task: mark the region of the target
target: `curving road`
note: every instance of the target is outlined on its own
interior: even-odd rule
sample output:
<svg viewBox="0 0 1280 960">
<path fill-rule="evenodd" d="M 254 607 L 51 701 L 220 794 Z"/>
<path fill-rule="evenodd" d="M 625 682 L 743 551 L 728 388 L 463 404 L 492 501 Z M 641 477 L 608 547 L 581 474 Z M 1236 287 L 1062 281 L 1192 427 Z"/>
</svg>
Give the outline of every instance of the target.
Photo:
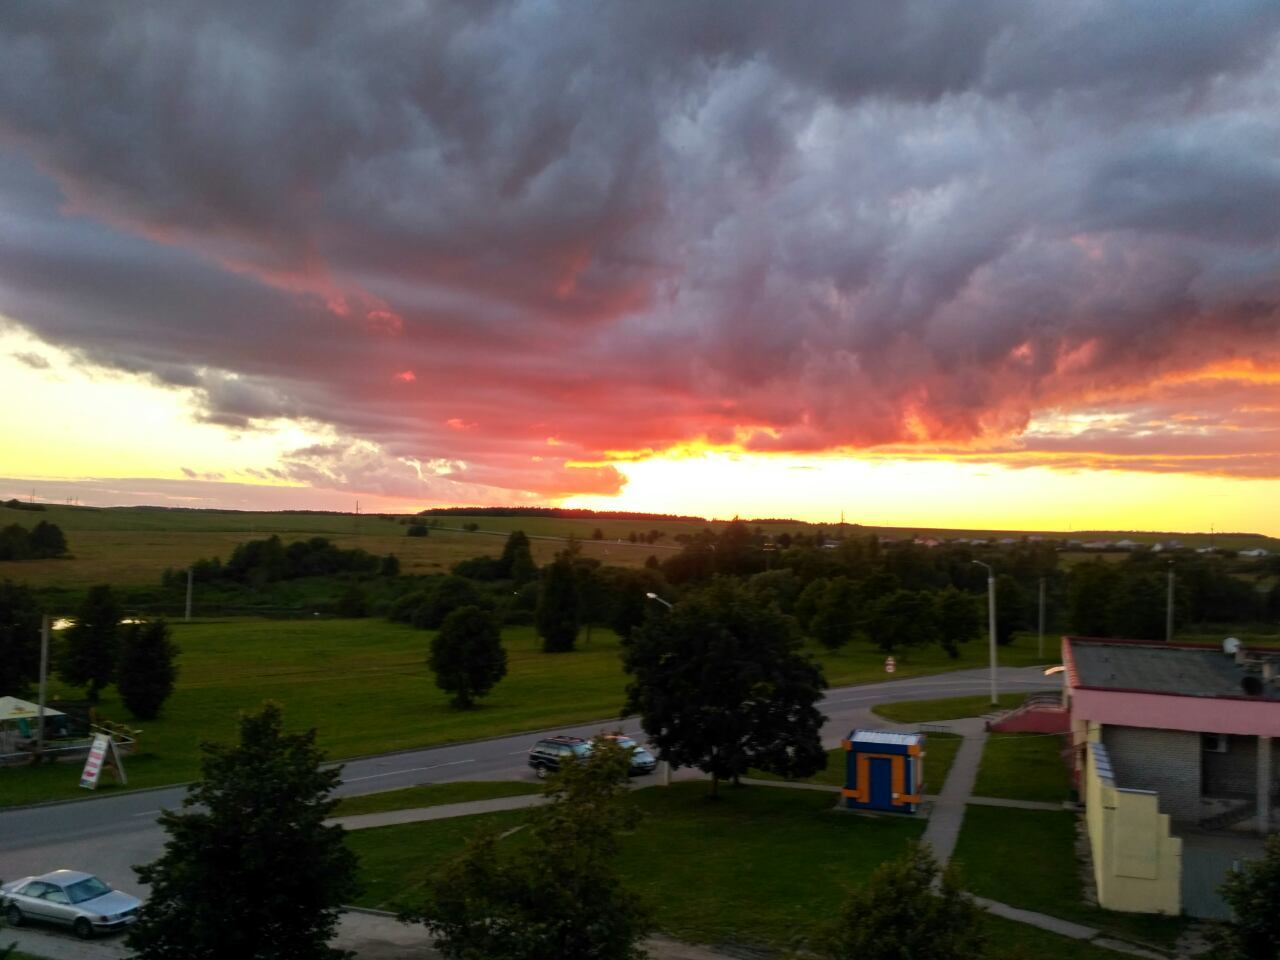
<svg viewBox="0 0 1280 960">
<path fill-rule="evenodd" d="M 166 836 L 155 820 L 161 809 L 180 806 L 186 787 L 180 786 L 0 811 L 0 878 L 8 880 L 65 866 L 97 873 L 119 888 L 140 896 L 146 895 L 130 867 L 158 858 Z M 343 763 L 343 781 L 335 794 L 342 796 L 372 793 L 420 784 L 467 780 L 533 779 L 524 759 L 535 733 L 522 734 L 351 760 Z M 871 706 L 883 703 L 986 693 L 989 681 L 985 668 L 832 689 L 819 707 L 827 717 L 823 730 L 824 743 L 834 747 L 852 728 L 885 726 L 885 722 L 870 713 Z M 1000 690 L 1022 692 L 1057 689 L 1061 682 L 1043 675 L 1042 667 L 999 669 Z M 618 729 L 642 736 L 637 719 L 606 721 L 561 728 L 553 732 L 590 736 L 602 729 Z M 63 948 L 72 949 L 72 942 L 55 931 L 37 934 L 58 939 Z"/>
</svg>

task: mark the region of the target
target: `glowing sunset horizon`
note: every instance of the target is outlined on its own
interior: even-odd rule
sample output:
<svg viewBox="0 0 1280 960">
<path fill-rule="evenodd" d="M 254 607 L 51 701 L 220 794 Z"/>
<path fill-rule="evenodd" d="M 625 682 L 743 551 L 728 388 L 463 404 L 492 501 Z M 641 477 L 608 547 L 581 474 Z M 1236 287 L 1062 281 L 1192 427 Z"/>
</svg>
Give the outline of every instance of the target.
<svg viewBox="0 0 1280 960">
<path fill-rule="evenodd" d="M 1248 531 L 1280 536 L 1280 123 L 1280 7 L 1260 1 L 1136 14 L 1107 4 L 956 2 L 860 7 L 814 2 L 803 17 L 741 5 L 603 2 L 586 18 L 563 6 L 511 3 L 392 5 L 351 15 L 286 1 L 266 15 L 180 1 L 119 16 L 108 7 L 50 2 L 7 10 L 0 51 L 0 495 L 89 503 L 410 511 L 437 505 L 554 505 L 689 514 L 966 529 Z"/>
</svg>

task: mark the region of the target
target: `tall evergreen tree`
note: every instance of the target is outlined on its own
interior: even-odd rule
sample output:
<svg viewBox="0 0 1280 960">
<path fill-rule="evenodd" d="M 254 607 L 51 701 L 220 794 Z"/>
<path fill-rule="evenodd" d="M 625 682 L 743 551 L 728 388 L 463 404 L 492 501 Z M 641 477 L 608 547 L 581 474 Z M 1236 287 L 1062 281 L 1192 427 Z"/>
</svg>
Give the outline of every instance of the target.
<svg viewBox="0 0 1280 960">
<path fill-rule="evenodd" d="M 445 619 L 440 629 L 432 639 L 428 663 L 436 678 L 436 685 L 451 695 L 451 704 L 462 710 L 471 707 L 476 699 L 488 693 L 507 672 L 507 654 L 502 646 L 498 623 L 490 613 L 476 606 L 466 606 L 453 611 Z"/>
<path fill-rule="evenodd" d="M 137 719 L 148 720 L 157 717 L 163 704 L 172 693 L 177 673 L 176 658 L 179 650 L 171 641 L 168 624 L 163 619 L 144 624 L 129 624 L 122 633 L 117 670 L 117 687 L 124 705 Z"/>
<path fill-rule="evenodd" d="M 573 556 L 566 549 L 544 571 L 535 614 L 535 627 L 543 642 L 543 651 L 548 652 L 565 652 L 574 650 L 580 622 L 580 600 Z"/>
<path fill-rule="evenodd" d="M 521 530 L 514 530 L 509 534 L 499 561 L 502 578 L 513 580 L 518 585 L 530 581 L 537 575 L 537 569 L 532 557 L 530 542 L 526 534 Z"/>
<path fill-rule="evenodd" d="M 238 745 L 203 744 L 202 779 L 189 790 L 181 812 L 163 811 L 159 821 L 169 836 L 159 860 L 135 870 L 152 891 L 126 941 L 139 960 L 315 960 L 352 956 L 327 946 L 337 927 L 340 906 L 356 892 L 357 859 L 344 843 L 342 827 L 324 825 L 336 803 L 329 796 L 341 777 L 338 768 L 322 769 L 323 755 L 315 746 L 315 732 L 286 734 L 279 705 L 267 703 L 257 712 L 240 717 Z"/>
<path fill-rule="evenodd" d="M 624 648 L 624 667 L 631 676 L 624 712 L 640 714 L 643 727 L 664 758 L 676 766 L 694 766 L 711 775 L 713 795 L 721 778 L 736 777 L 753 767 L 788 776 L 807 776 L 826 766 L 819 734 L 824 717 L 815 707 L 826 685 L 820 666 L 803 654 L 793 621 L 748 591 L 739 581 L 724 579 L 677 603 L 668 614 L 653 617 L 633 631 Z"/>
<path fill-rule="evenodd" d="M 29 588 L 6 580 L 0 583 L 0 695 L 23 695 L 38 680 L 40 657 L 40 636 L 42 612 L 35 596 Z"/>
<path fill-rule="evenodd" d="M 108 585 L 100 585 L 92 588 L 78 610 L 72 627 L 67 631 L 64 639 L 59 672 L 67 683 L 87 686 L 87 698 L 94 703 L 98 701 L 101 689 L 114 679 L 118 650 L 120 621 L 123 617 L 123 611 Z"/>
</svg>

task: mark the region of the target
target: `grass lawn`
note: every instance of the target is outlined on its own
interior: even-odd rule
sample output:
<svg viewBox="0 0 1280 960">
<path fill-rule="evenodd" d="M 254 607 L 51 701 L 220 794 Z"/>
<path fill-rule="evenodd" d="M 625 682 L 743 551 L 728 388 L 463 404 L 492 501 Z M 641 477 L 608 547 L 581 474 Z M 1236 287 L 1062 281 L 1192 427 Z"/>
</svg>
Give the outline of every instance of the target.
<svg viewBox="0 0 1280 960">
<path fill-rule="evenodd" d="M 904 818 L 857 816 L 835 812 L 829 795 L 756 786 L 723 789 L 719 801 L 708 800 L 704 782 L 641 790 L 632 795 L 645 815 L 635 832 L 624 838 L 618 865 L 627 887 L 653 904 L 661 931 L 689 942 L 785 950 L 803 949 L 814 932 L 833 918 L 847 888 L 856 885 L 880 863 L 903 853 L 907 839 L 920 836 L 924 823 Z M 411 905 L 440 860 L 461 849 L 470 835 L 484 823 L 503 831 L 524 823 L 525 810 L 352 832 L 346 842 L 361 858 L 362 905 L 382 909 Z M 1002 956 L 1017 944 L 1044 960 L 1103 960 L 1114 953 L 999 918 L 988 919 L 995 955 Z M 526 834 L 516 832 L 502 843 L 520 844 Z"/>
<path fill-rule="evenodd" d="M 1185 919 L 1113 912 L 1083 904 L 1080 878 L 1074 848 L 1076 815 L 1068 812 L 1048 812 L 975 806 L 968 806 L 954 858 L 961 864 L 965 883 L 974 893 L 1017 906 L 1099 928 L 1121 938 L 1170 949 L 1187 925 Z"/>
<path fill-rule="evenodd" d="M 430 634 L 403 625 L 367 620 L 295 621 L 247 620 L 173 625 L 173 639 L 180 648 L 178 684 L 160 719 L 140 724 L 139 752 L 124 761 L 130 788 L 185 782 L 198 777 L 200 740 L 233 741 L 238 713 L 271 698 L 284 704 L 286 725 L 294 729 L 318 728 L 318 744 L 334 759 L 465 740 L 617 716 L 623 701 L 624 680 L 616 636 L 597 629 L 589 646 L 570 654 L 544 654 L 531 627 L 505 629 L 509 674 L 476 709 L 461 712 L 450 708 L 444 693 L 435 687 L 425 663 Z M 84 795 L 78 786 L 79 764 L 0 769 L 0 803 L 8 805 Z M 113 686 L 104 692 L 99 715 L 129 721 Z M 55 683 L 50 691 L 53 698 L 73 692 Z M 99 787 L 98 794 L 122 789 L 109 781 Z"/>
<path fill-rule="evenodd" d="M 409 809 L 489 799 L 540 793 L 543 786 L 519 781 L 459 781 L 450 783 L 429 784 L 372 794 L 342 798 L 333 814 L 335 818 L 404 809 Z"/>
<path fill-rule="evenodd" d="M 691 942 L 739 943 L 784 947 L 799 946 L 815 925 L 829 920 L 841 888 L 852 884 L 885 859 L 901 855 L 907 840 L 922 834 L 924 822 L 894 817 L 875 818 L 839 813 L 830 794 L 752 786 L 738 789 L 722 787 L 720 800 L 709 800 L 704 782 L 638 790 L 633 797 L 645 815 L 637 829 L 624 839 L 618 867 L 632 889 L 655 905 L 661 930 Z M 419 889 L 440 859 L 460 847 L 480 822 L 496 823 L 502 829 L 522 822 L 524 811 L 353 832 L 347 842 L 361 857 L 364 892 L 360 905 L 392 909 L 404 888 Z"/>
<path fill-rule="evenodd" d="M 883 704 L 872 707 L 872 713 L 891 721 L 901 723 L 922 723 L 969 717 L 981 716 L 993 710 L 989 695 L 977 695 Z M 1012 709 L 1022 704 L 1027 694 L 1000 694 L 999 699 L 999 709 Z"/>
<path fill-rule="evenodd" d="M 940 791 L 957 753 L 962 739 L 959 735 L 943 733 L 929 733 L 926 739 L 926 747 L 924 793 L 936 795 Z M 828 750 L 828 764 L 824 770 L 808 778 L 799 778 L 796 782 L 822 784 L 839 787 L 844 786 L 846 769 L 846 752 L 842 749 Z M 784 780 L 776 775 L 752 769 L 748 775 L 753 778 L 768 780 Z"/>
<path fill-rule="evenodd" d="M 435 686 L 424 662 L 431 634 L 373 618 L 358 620 L 281 620 L 239 619 L 171 624 L 180 653 L 177 686 L 159 719 L 140 724 L 139 751 L 125 759 L 130 789 L 185 782 L 198 777 L 200 740 L 230 741 L 235 737 L 237 713 L 271 698 L 284 704 L 287 725 L 295 729 L 318 728 L 320 747 L 338 759 L 617 717 L 624 700 L 625 683 L 616 635 L 596 628 L 590 642 L 571 654 L 544 654 L 531 627 L 508 627 L 502 632 L 509 659 L 509 674 L 475 710 L 455 711 Z M 0 806 L 83 796 L 77 764 L 0 769 Z M 881 655 L 865 647 L 826 653 L 831 685 L 882 680 Z M 952 660 L 939 651 L 915 654 L 908 675 L 970 667 L 978 661 Z M 103 691 L 98 715 L 116 721 L 131 722 L 113 686 Z M 55 680 L 50 689 L 51 699 L 73 698 L 80 693 Z M 109 780 L 98 787 L 98 794 L 123 789 Z"/>
<path fill-rule="evenodd" d="M 987 666 L 987 646 L 973 643 L 960 646 L 960 658 L 952 659 L 938 646 L 895 652 L 896 671 L 891 675 L 884 672 L 885 653 L 865 642 L 852 642 L 834 652 L 811 642 L 806 649 L 822 664 L 829 685 L 834 687 L 860 683 L 870 683 Z M 1016 634 L 1011 644 L 999 648 L 998 654 L 1000 666 L 1028 666 L 1060 662 L 1059 643 L 1045 640 L 1046 657 L 1038 657 L 1036 634 Z M 1045 689 L 1054 687 L 1052 678 L 1045 678 Z"/>
<path fill-rule="evenodd" d="M 1066 766 L 1061 754 L 1064 744 L 1062 735 L 1028 734 L 993 734 L 987 740 L 973 793 L 978 796 L 1049 802 L 1067 801 L 1072 795 Z"/>
</svg>

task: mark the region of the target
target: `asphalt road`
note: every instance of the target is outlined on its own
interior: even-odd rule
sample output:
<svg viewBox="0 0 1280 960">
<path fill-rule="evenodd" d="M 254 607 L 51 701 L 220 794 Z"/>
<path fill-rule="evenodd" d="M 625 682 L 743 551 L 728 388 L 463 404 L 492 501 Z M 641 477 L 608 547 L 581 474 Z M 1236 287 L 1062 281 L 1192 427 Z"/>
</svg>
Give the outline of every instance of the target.
<svg viewBox="0 0 1280 960">
<path fill-rule="evenodd" d="M 80 869 L 99 874 L 115 887 L 145 897 L 130 867 L 158 858 L 166 836 L 155 820 L 161 809 L 180 807 L 185 786 L 0 811 L 0 879 L 9 880 L 61 867 Z M 373 793 L 421 784 L 468 780 L 534 779 L 525 760 L 536 731 L 499 738 L 351 760 L 343 764 L 343 782 L 336 792 L 340 796 Z M 828 718 L 822 731 L 825 744 L 833 746 L 853 728 L 884 726 L 868 709 L 878 703 L 981 694 L 988 689 L 988 672 L 982 669 L 832 689 L 819 707 Z M 1020 692 L 1058 689 L 1058 678 L 1044 676 L 1041 668 L 1000 668 L 1000 690 Z M 550 731 L 587 736 L 618 728 L 643 737 L 637 720 L 603 721 Z M 47 936 L 64 939 L 55 931 Z"/>
</svg>

